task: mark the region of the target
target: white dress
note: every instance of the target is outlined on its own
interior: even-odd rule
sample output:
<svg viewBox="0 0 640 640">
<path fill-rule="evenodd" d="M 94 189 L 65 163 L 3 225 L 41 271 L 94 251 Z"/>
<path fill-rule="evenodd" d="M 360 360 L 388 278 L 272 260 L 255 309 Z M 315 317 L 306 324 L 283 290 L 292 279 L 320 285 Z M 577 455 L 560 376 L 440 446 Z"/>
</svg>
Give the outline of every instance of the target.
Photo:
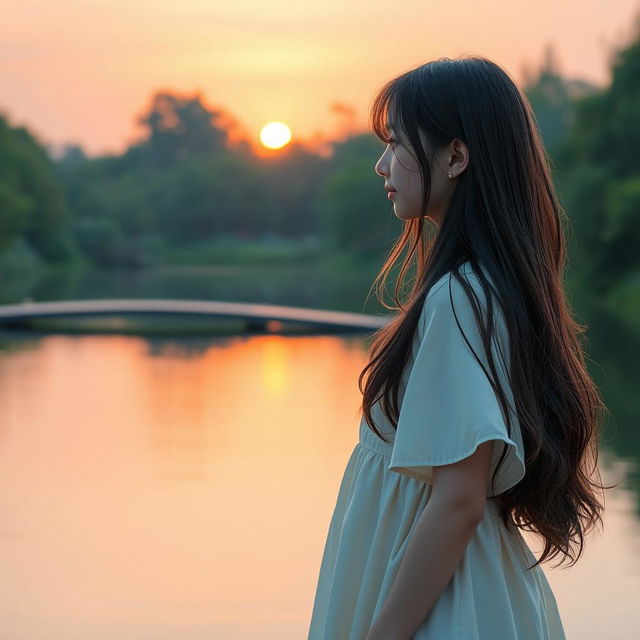
<svg viewBox="0 0 640 640">
<path fill-rule="evenodd" d="M 490 480 L 506 442 L 508 452 L 496 477 L 496 495 L 519 483 L 525 472 L 522 437 L 500 353 L 508 364 L 508 334 L 497 301 L 493 306 L 499 345 L 493 342 L 492 353 L 512 413 L 512 432 L 510 436 L 494 391 L 459 330 L 456 317 L 474 351 L 490 373 L 472 307 L 461 284 L 449 273 L 433 284 L 425 300 L 414 339 L 410 362 L 404 371 L 399 395 L 400 413 L 396 432 L 389 424 L 377 403 L 373 408 L 376 424 L 391 441 L 388 445 L 360 419 L 359 440 L 348 460 L 329 527 L 318 578 L 308 640 L 363 640 L 391 588 L 410 535 L 431 493 L 432 467 L 458 461 L 472 454 L 481 442 L 494 440 L 487 495 L 492 496 Z M 540 565 L 526 572 L 536 559 L 518 529 L 509 530 L 499 517 L 495 501 L 487 500 L 486 510 L 452 578 L 412 637 L 416 640 L 566 640 L 556 601 Z M 482 310 L 487 308 L 480 282 L 467 261 L 460 269 L 478 297 Z"/>
</svg>

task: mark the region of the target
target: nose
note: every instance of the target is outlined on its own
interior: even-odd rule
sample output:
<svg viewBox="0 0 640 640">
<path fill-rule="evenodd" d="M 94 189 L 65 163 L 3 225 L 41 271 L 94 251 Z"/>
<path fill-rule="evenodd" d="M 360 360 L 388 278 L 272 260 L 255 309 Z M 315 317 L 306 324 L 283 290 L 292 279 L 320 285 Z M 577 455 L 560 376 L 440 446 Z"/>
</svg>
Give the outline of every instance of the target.
<svg viewBox="0 0 640 640">
<path fill-rule="evenodd" d="M 382 160 L 384 156 L 384 153 L 383 155 L 377 162 L 374 168 L 375 172 L 379 175 L 383 177 L 387 176 L 388 172 L 383 171 L 382 168 Z"/>
</svg>

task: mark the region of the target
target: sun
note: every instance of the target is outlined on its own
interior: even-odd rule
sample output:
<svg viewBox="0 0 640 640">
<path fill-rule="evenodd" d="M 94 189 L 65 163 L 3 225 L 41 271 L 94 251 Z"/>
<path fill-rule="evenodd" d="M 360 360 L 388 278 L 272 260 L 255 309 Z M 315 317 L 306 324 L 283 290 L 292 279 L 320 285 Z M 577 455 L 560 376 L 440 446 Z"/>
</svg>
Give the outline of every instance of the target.
<svg viewBox="0 0 640 640">
<path fill-rule="evenodd" d="M 260 133 L 260 140 L 264 147 L 271 149 L 279 149 L 286 145 L 291 139 L 291 132 L 289 128 L 285 123 L 277 121 L 272 121 L 263 126 Z"/>
</svg>

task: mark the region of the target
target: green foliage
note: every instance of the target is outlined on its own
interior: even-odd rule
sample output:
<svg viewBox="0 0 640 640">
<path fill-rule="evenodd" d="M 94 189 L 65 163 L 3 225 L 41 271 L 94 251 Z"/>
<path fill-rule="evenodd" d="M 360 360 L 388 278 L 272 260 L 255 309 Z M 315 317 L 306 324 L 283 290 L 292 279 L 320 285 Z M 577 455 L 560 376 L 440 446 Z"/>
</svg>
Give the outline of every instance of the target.
<svg viewBox="0 0 640 640">
<path fill-rule="evenodd" d="M 613 58 L 612 83 L 607 88 L 578 100 L 575 106 L 575 120 L 558 152 L 559 161 L 564 170 L 559 183 L 563 203 L 574 222 L 577 260 L 595 292 L 605 295 L 620 287 L 630 290 L 626 281 L 638 283 L 638 256 L 640 249 L 640 159 L 637 150 L 640 145 L 640 30 L 631 43 L 617 52 Z"/>
<path fill-rule="evenodd" d="M 607 305 L 614 313 L 616 318 L 625 323 L 637 336 L 638 322 L 638 318 L 640 318 L 640 272 L 637 271 L 628 277 L 619 281 L 618 285 L 611 288 L 605 301 Z M 632 397 L 637 411 L 637 386 L 634 388 Z M 634 364 L 633 371 L 637 371 L 637 359 Z"/>
<path fill-rule="evenodd" d="M 547 47 L 543 63 L 536 75 L 529 72 L 525 74 L 524 91 L 531 105 L 546 148 L 553 154 L 565 138 L 575 120 L 576 101 L 584 97 L 596 93 L 596 87 L 582 80 L 565 78 L 560 73 L 553 47 Z"/>
<path fill-rule="evenodd" d="M 202 159 L 191 159 L 183 162 L 164 173 L 162 179 L 156 181 L 153 196 L 156 228 L 162 233 L 180 243 L 214 238 L 221 233 L 240 230 L 243 226 L 260 230 L 268 228 L 268 221 L 263 215 L 271 210 L 269 195 L 257 173 L 240 163 L 238 159 L 226 154 Z"/>
<path fill-rule="evenodd" d="M 33 209 L 32 201 L 29 197 L 7 181 L 0 183 L 0 210 L 3 214 L 0 217 L 0 249 L 5 249 L 11 245 L 14 241 L 29 225 Z"/>
<path fill-rule="evenodd" d="M 533 109 L 542 136 L 546 146 L 551 151 L 565 135 L 567 130 L 571 123 L 573 114 L 573 106 L 567 82 L 558 72 L 553 51 L 548 48 L 545 61 L 536 78 L 529 78 L 526 83 L 524 89 Z"/>
<path fill-rule="evenodd" d="M 368 136 L 360 136 L 347 142 L 337 151 L 332 170 L 326 181 L 322 195 L 323 207 L 321 212 L 324 235 L 329 245 L 335 249 L 363 257 L 379 256 L 382 260 L 392 239 L 400 230 L 400 221 L 394 216 L 391 202 L 385 203 L 386 194 L 381 177 L 375 174 L 374 167 L 380 152 L 379 146 Z"/>
<path fill-rule="evenodd" d="M 16 285 L 24 283 L 26 279 L 24 276 L 29 273 L 34 273 L 39 271 L 44 264 L 41 258 L 23 237 L 15 237 L 11 242 L 0 250 L 0 271 L 3 277 L 3 285 L 0 295 L 8 302 L 12 301 L 14 298 L 7 296 L 7 290 L 15 283 Z"/>
<path fill-rule="evenodd" d="M 606 221 L 603 230 L 603 240 L 610 244 L 624 240 L 630 236 L 640 241 L 640 233 L 638 233 L 638 212 L 640 212 L 640 174 L 629 179 L 609 185 L 606 196 L 606 208 L 607 212 Z"/>
<path fill-rule="evenodd" d="M 605 213 L 602 231 L 603 250 L 600 254 L 603 277 L 608 278 L 613 282 L 624 278 L 635 270 L 639 272 L 640 236 L 638 229 L 640 222 L 640 171 L 637 176 L 623 180 L 610 183 L 605 194 Z"/>
<path fill-rule="evenodd" d="M 72 255 L 74 250 L 69 234 L 65 231 L 69 216 L 61 186 L 56 178 L 54 168 L 45 151 L 24 127 L 12 127 L 4 116 L 0 115 L 0 205 L 2 214 L 0 218 L 0 247 L 8 247 L 19 237 L 25 237 L 37 253 L 47 259 L 62 260 Z"/>
<path fill-rule="evenodd" d="M 122 231 L 114 221 L 106 218 L 98 218 L 94 219 L 86 218 L 74 222 L 74 230 L 79 246 L 85 254 L 91 256 L 92 260 L 96 266 L 107 267 L 116 265 L 120 262 L 123 237 Z"/>
<path fill-rule="evenodd" d="M 608 181 L 607 172 L 602 166 L 584 163 L 577 163 L 567 168 L 560 176 L 559 185 L 562 196 L 563 205 L 568 212 L 579 242 L 582 248 L 598 246 L 602 240 L 603 210 Z"/>
</svg>

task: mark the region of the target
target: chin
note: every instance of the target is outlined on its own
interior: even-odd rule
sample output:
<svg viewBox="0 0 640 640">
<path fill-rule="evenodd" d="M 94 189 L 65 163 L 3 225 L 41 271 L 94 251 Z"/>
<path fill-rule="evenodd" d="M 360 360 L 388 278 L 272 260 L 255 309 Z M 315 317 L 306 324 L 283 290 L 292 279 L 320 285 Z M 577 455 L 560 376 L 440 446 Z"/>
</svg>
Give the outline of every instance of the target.
<svg viewBox="0 0 640 640">
<path fill-rule="evenodd" d="M 423 217 L 421 213 L 415 212 L 411 212 L 407 213 L 399 212 L 396 210 L 394 210 L 396 217 L 402 220 L 409 220 Z"/>
</svg>

